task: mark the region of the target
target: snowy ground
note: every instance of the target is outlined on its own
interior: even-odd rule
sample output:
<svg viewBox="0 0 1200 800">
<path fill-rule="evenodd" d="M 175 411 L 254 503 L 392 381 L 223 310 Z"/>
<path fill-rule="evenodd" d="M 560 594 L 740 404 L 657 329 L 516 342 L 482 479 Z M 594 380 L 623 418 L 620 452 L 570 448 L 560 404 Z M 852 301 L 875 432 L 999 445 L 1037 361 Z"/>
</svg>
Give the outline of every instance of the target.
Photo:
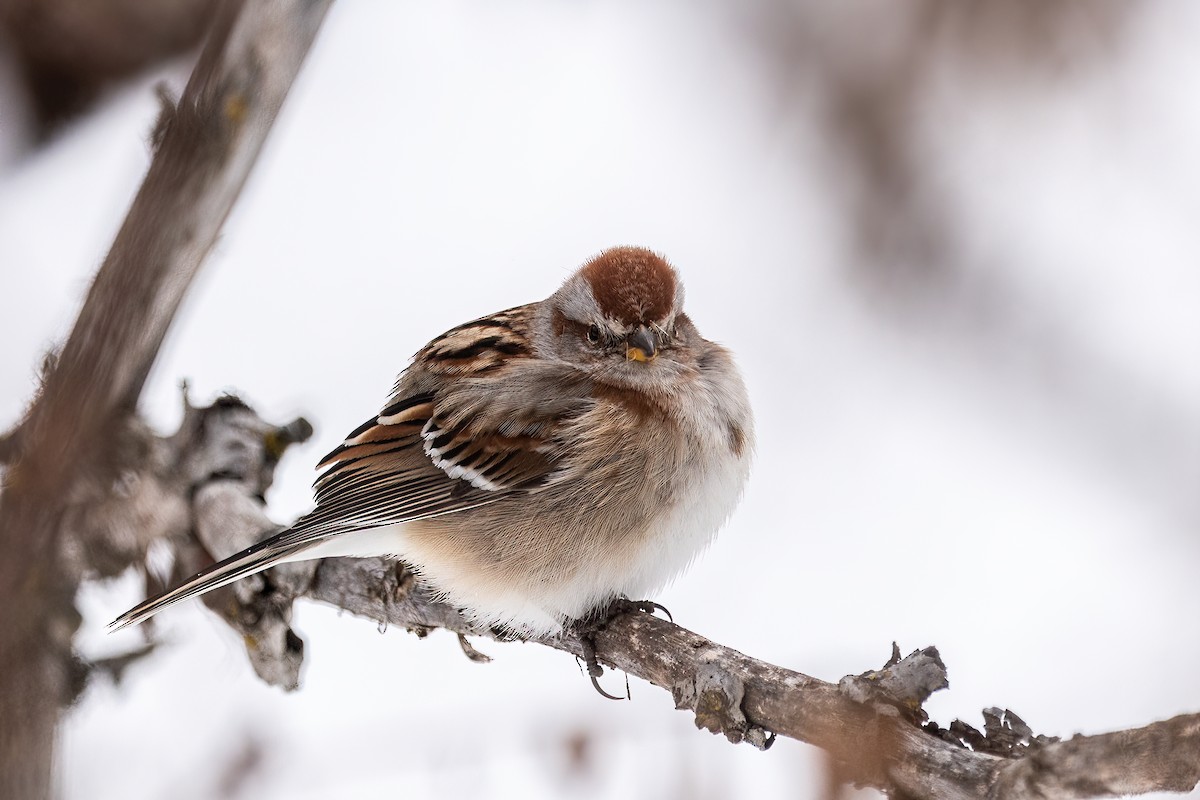
<svg viewBox="0 0 1200 800">
<path fill-rule="evenodd" d="M 187 377 L 198 400 L 235 388 L 271 420 L 303 413 L 318 426 L 313 442 L 285 459 L 269 502 L 281 522 L 307 509 L 312 463 L 377 408 L 412 351 L 454 323 L 547 295 L 582 260 L 612 243 L 646 244 L 668 255 L 686 278 L 689 312 L 704 334 L 733 348 L 748 379 L 759 428 L 757 465 L 740 511 L 707 556 L 659 598 L 682 624 L 755 656 L 831 680 L 881 664 L 895 639 L 904 651 L 936 643 L 950 668 L 951 687 L 928 704 L 934 718 L 979 723 L 982 706 L 1012 707 L 1039 732 L 1069 736 L 1138 725 L 1200 708 L 1200 539 L 1200 274 L 1195 219 L 1200 208 L 1200 58 L 1194 49 L 1200 14 L 1151 12 L 1110 70 L 1007 105 L 964 104 L 928 164 L 960 201 L 946 224 L 965 226 L 982 270 L 996 270 L 1028 300 L 1031 335 L 994 346 L 878 315 L 844 276 L 851 250 L 826 146 L 800 106 L 781 107 L 759 59 L 718 15 L 672 5 L 375 3 L 337 4 L 252 179 L 170 338 L 144 397 L 144 413 L 166 432 L 179 420 L 177 382 Z M 65 798 L 366 797 L 811 798 L 819 785 L 820 754 L 788 740 L 765 754 L 698 732 L 661 691 L 634 682 L 632 704 L 601 701 L 568 658 L 541 648 L 485 643 L 492 665 L 469 664 L 449 634 L 418 639 L 310 604 L 298 608 L 297 628 L 309 643 L 303 690 L 286 695 L 253 679 L 236 636 L 192 604 L 162 617 L 171 644 L 116 686 L 94 684 L 62 730 L 60 774 Z M 128 89 L 34 157 L 0 169 L 0 427 L 16 419 L 32 391 L 39 354 L 62 337 L 147 165 L 155 75 Z M 103 636 L 102 624 L 138 598 L 129 580 L 85 589 L 84 647 L 107 652 L 137 639 Z M 1077 392 L 1076 363 L 1046 365 L 1036 350 L 1043 326 L 1120 380 Z M 255 753 L 247 782 L 226 787 L 231 763 Z M 1146 409 L 1147 420 L 1110 414 L 1112 407 Z M 186 66 L 165 75 L 181 86 Z"/>
</svg>

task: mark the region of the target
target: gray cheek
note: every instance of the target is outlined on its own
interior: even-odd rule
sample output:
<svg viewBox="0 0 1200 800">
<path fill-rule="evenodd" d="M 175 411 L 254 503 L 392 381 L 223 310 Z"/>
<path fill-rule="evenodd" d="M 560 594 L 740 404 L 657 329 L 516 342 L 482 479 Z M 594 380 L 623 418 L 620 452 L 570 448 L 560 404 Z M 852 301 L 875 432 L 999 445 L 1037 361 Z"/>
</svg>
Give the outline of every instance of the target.
<svg viewBox="0 0 1200 800">
<path fill-rule="evenodd" d="M 558 359 L 578 364 L 583 355 L 577 338 L 569 332 L 565 331 L 560 334 L 550 331 L 548 325 L 535 334 L 535 340 L 537 353 L 540 357 Z"/>
<path fill-rule="evenodd" d="M 592 370 L 602 367 L 605 361 L 605 354 L 599 352 L 593 347 L 576 336 L 568 333 L 553 337 L 552 352 L 558 358 L 586 370 Z"/>
</svg>

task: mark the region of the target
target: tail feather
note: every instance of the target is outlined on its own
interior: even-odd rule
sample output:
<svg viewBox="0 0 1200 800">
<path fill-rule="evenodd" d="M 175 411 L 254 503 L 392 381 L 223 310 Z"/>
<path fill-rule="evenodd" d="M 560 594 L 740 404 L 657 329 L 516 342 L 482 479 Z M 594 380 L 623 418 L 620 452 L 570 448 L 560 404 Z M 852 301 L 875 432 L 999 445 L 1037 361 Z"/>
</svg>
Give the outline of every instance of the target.
<svg viewBox="0 0 1200 800">
<path fill-rule="evenodd" d="M 181 601 L 206 593 L 267 569 L 296 555 L 313 544 L 312 540 L 297 542 L 294 530 L 286 530 L 208 567 L 180 585 L 145 601 L 119 616 L 107 626 L 110 632 L 143 622 L 169 606 Z"/>
</svg>

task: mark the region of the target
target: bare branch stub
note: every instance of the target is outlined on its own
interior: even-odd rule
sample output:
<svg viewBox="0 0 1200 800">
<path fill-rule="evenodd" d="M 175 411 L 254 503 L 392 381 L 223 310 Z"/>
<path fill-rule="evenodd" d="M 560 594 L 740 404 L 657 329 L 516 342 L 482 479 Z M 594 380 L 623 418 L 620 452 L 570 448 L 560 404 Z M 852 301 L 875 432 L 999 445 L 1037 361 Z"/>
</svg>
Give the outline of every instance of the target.
<svg viewBox="0 0 1200 800">
<path fill-rule="evenodd" d="M 848 697 L 857 702 L 874 705 L 878 712 L 889 715 L 898 712 L 911 722 L 919 725 L 927 721 L 922 706 L 933 693 L 949 686 L 946 669 L 936 647 L 929 647 L 901 658 L 898 646 L 893 642 L 893 654 L 881 670 L 871 670 L 855 676 L 846 676 L 839 681 L 839 688 Z"/>
</svg>

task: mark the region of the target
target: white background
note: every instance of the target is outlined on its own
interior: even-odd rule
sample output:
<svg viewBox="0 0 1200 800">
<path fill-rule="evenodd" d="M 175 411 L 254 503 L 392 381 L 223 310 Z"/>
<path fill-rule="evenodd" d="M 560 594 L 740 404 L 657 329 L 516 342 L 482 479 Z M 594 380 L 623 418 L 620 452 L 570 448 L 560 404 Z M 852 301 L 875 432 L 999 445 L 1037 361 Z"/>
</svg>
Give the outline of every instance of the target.
<svg viewBox="0 0 1200 800">
<path fill-rule="evenodd" d="M 926 169 L 955 201 L 944 222 L 962 232 L 974 275 L 1021 288 L 1012 340 L 882 314 L 846 274 L 854 249 L 837 159 L 802 90 L 783 101 L 764 55 L 715 6 L 362 2 L 336 4 L 251 180 L 172 332 L 143 398 L 143 412 L 165 433 L 179 421 L 178 381 L 188 378 L 196 401 L 233 389 L 279 424 L 302 412 L 318 427 L 313 441 L 286 457 L 268 501 L 282 522 L 307 509 L 313 462 L 380 406 L 395 375 L 426 340 L 461 321 L 547 295 L 587 257 L 612 244 L 643 244 L 666 254 L 685 276 L 689 312 L 704 334 L 733 348 L 746 375 L 758 423 L 758 459 L 742 506 L 715 545 L 688 574 L 658 596 L 680 623 L 748 654 L 829 680 L 881 665 L 895 639 L 904 652 L 936 643 L 949 666 L 951 686 L 927 705 L 935 720 L 980 723 L 980 707 L 1009 706 L 1043 734 L 1097 733 L 1200 710 L 1200 501 L 1200 232 L 1199 16 L 1192 6 L 1154 6 L 1105 68 L 1011 97 L 950 86 L 929 114 Z M 584 797 L 627 798 L 814 797 L 822 758 L 809 746 L 782 740 L 766 754 L 697 731 L 663 692 L 634 680 L 632 703 L 602 701 L 568 657 L 538 647 L 481 642 L 493 664 L 469 664 L 449 634 L 420 639 L 311 604 L 298 606 L 296 626 L 308 644 L 303 689 L 287 695 L 254 679 L 235 635 L 192 603 L 162 617 L 167 646 L 131 670 L 124 685 L 94 684 L 64 725 L 59 770 L 66 798 Z M 128 86 L 37 154 L 0 167 L 0 427 L 15 421 L 32 394 L 41 353 L 63 338 L 147 165 L 156 79 L 182 86 L 186 64 Z M 111 653 L 140 641 L 136 632 L 106 638 L 101 626 L 140 597 L 133 578 L 83 590 L 85 651 Z M 262 755 L 245 783 L 228 790 L 222 778 L 247 748 Z M 1075 343 L 1065 363 L 1038 348 L 1063 339 Z M 0 142 L 18 135 L 13 114 L 0 119 Z M 571 742 L 585 741 L 583 761 L 570 761 Z"/>
</svg>

